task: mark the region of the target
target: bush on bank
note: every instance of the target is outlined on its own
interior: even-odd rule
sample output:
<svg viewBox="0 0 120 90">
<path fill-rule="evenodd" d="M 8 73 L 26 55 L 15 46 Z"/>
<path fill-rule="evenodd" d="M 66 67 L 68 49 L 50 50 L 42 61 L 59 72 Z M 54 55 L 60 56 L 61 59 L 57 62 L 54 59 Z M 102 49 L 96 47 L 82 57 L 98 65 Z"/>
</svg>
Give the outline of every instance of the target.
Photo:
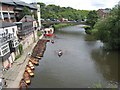
<svg viewBox="0 0 120 90">
<path fill-rule="evenodd" d="M 42 34 L 42 32 L 41 31 L 37 31 L 37 35 L 39 38 Z"/>
<path fill-rule="evenodd" d="M 74 24 L 62 23 L 58 24 L 55 24 L 53 25 L 55 29 L 58 29 L 69 26 L 74 25 Z"/>
<path fill-rule="evenodd" d="M 23 45 L 21 43 L 18 47 L 19 49 L 20 55 L 22 55 L 23 51 Z"/>
</svg>

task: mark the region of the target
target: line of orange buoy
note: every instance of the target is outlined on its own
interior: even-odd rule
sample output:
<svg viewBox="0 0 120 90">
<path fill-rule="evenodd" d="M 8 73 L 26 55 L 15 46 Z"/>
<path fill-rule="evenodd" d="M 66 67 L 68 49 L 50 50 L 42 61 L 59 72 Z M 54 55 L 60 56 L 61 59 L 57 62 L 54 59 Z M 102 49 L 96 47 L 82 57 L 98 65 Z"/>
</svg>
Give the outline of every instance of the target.
<svg viewBox="0 0 120 90">
<path fill-rule="evenodd" d="M 19 87 L 20 89 L 24 88 L 22 89 L 27 88 L 28 88 L 28 86 L 31 82 L 31 77 L 35 76 L 34 75 L 34 71 L 35 69 L 34 65 L 39 65 L 39 61 L 43 56 L 44 52 L 46 48 L 46 42 L 47 44 L 48 40 L 39 40 L 34 48 L 31 56 L 25 69 L 25 71 L 23 75 L 23 77 L 20 82 Z"/>
</svg>

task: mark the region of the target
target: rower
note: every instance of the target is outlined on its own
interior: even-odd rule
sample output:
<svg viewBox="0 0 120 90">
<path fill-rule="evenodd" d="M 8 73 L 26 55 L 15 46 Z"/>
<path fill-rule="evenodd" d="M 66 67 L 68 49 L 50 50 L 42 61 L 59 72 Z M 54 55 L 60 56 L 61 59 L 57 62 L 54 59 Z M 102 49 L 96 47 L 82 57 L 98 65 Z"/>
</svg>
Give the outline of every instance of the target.
<svg viewBox="0 0 120 90">
<path fill-rule="evenodd" d="M 51 40 L 51 43 L 54 43 L 54 40 Z"/>
<path fill-rule="evenodd" d="M 62 50 L 59 50 L 58 55 L 59 57 L 62 56 L 63 53 Z"/>
</svg>

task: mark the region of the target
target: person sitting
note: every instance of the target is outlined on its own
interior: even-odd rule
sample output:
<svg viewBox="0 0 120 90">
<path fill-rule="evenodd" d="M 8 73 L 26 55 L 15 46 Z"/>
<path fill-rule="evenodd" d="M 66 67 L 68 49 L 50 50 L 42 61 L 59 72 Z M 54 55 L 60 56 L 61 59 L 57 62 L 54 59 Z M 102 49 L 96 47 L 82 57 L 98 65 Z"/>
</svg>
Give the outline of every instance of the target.
<svg viewBox="0 0 120 90">
<path fill-rule="evenodd" d="M 62 56 L 63 53 L 62 50 L 59 50 L 58 55 L 59 57 Z"/>
<path fill-rule="evenodd" d="M 54 40 L 51 40 L 51 43 L 54 43 Z"/>
</svg>

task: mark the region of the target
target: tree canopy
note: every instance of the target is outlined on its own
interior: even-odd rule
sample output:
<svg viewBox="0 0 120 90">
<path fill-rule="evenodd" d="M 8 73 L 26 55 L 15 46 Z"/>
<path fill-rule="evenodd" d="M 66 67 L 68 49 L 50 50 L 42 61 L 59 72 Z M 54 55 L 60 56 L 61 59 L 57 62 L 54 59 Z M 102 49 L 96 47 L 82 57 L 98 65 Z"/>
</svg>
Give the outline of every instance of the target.
<svg viewBox="0 0 120 90">
<path fill-rule="evenodd" d="M 96 33 L 97 39 L 98 39 L 105 43 L 106 46 L 110 49 L 120 49 L 120 5 L 116 5 L 111 11 L 110 15 L 106 18 L 104 19 L 99 20 L 95 25 L 94 28 L 97 32 Z"/>
<path fill-rule="evenodd" d="M 94 9 L 92 12 L 91 10 L 88 14 L 87 18 L 87 22 L 86 23 L 90 25 L 92 28 L 94 26 L 97 21 L 98 17 L 97 13 Z"/>
<path fill-rule="evenodd" d="M 18 21 L 22 19 L 25 15 L 32 15 L 32 14 L 29 8 L 26 7 L 25 6 L 20 14 L 20 17 L 19 15 Z"/>
<path fill-rule="evenodd" d="M 62 7 L 51 4 L 52 5 L 46 5 L 43 3 L 39 2 L 38 4 L 42 5 L 41 6 L 41 18 L 46 19 L 53 19 L 66 18 L 70 20 L 81 20 L 86 18 L 89 11 L 87 10 L 77 10 L 70 7 Z"/>
</svg>

